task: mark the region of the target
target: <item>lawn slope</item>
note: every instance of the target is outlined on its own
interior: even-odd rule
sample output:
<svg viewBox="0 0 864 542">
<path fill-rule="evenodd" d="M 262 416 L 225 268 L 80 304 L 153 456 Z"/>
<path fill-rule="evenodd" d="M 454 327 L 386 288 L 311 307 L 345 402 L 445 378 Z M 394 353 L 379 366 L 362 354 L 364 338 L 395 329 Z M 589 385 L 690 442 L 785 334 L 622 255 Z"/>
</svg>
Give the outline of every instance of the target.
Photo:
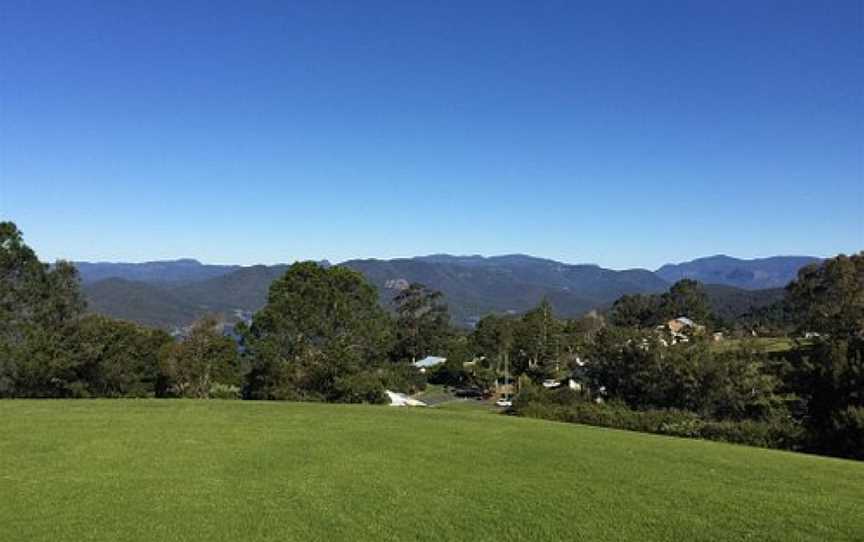
<svg viewBox="0 0 864 542">
<path fill-rule="evenodd" d="M 400 409 L 368 406 L 204 401 L 0 401 L 0 540 L 564 540 L 860 540 L 864 532 L 864 463 L 503 416 L 473 409 Z"/>
</svg>

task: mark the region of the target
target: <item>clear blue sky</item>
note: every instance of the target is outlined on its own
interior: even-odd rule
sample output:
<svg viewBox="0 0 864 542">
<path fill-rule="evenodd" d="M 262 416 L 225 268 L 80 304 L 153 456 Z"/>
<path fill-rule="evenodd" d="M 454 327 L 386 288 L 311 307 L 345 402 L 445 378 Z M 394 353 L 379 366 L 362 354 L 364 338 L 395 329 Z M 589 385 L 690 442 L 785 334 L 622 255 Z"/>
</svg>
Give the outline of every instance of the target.
<svg viewBox="0 0 864 542">
<path fill-rule="evenodd" d="M 0 217 L 16 221 L 42 258 L 136 261 L 189 256 L 203 261 L 250 264 L 311 258 L 394 257 L 440 252 L 496 254 L 517 252 L 617 268 L 647 267 L 719 253 L 743 257 L 789 254 L 827 255 L 864 249 L 864 19 L 861 1 L 784 1 L 410 2 L 191 2 L 3 2 L 0 18 Z"/>
</svg>

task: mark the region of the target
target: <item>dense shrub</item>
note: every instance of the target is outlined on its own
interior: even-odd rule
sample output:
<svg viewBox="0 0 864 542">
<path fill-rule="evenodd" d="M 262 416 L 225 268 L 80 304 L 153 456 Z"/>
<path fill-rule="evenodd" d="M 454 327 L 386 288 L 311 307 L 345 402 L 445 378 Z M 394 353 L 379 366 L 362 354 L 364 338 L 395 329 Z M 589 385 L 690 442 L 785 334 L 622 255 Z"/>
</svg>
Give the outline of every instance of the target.
<svg viewBox="0 0 864 542">
<path fill-rule="evenodd" d="M 395 363 L 382 367 L 377 372 L 381 380 L 383 387 L 395 391 L 411 394 L 416 393 L 425 389 L 427 384 L 427 378 L 425 374 L 420 372 L 410 364 L 406 363 Z"/>
<path fill-rule="evenodd" d="M 804 432 L 801 426 L 788 419 L 779 418 L 768 421 L 745 420 L 737 421 L 713 421 L 703 422 L 698 436 L 704 439 L 771 448 L 796 450 L 801 448 Z"/>
<path fill-rule="evenodd" d="M 675 409 L 656 409 L 634 410 L 619 402 L 601 403 L 588 402 L 577 393 L 566 390 L 551 392 L 540 389 L 527 388 L 517 396 L 512 412 L 521 416 L 612 428 L 690 438 L 697 438 L 772 448 L 799 449 L 803 430 L 787 419 L 764 421 L 745 420 L 741 421 L 717 421 L 707 420 L 692 412 Z"/>
<path fill-rule="evenodd" d="M 240 387 L 235 385 L 230 385 L 219 383 L 215 383 L 210 386 L 208 397 L 212 399 L 230 399 L 232 400 L 241 399 L 242 396 Z"/>
<path fill-rule="evenodd" d="M 834 452 L 840 455 L 856 459 L 864 459 L 864 407 L 851 407 L 851 406 L 834 414 L 832 418 L 832 428 L 834 435 Z"/>
<path fill-rule="evenodd" d="M 377 374 L 366 372 L 360 372 L 338 377 L 336 377 L 334 388 L 335 394 L 326 399 L 332 402 L 382 404 L 388 402 L 381 379 Z"/>
</svg>

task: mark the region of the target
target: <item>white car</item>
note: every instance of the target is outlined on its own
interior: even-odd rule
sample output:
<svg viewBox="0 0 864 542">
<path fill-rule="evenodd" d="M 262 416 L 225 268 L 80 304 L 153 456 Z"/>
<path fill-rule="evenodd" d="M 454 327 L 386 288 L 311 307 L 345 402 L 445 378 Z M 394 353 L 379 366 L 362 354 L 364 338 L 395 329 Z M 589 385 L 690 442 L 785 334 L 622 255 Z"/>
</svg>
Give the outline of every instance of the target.
<svg viewBox="0 0 864 542">
<path fill-rule="evenodd" d="M 508 399 L 503 398 L 496 401 L 496 406 L 510 408 L 508 407 L 512 407 L 512 401 Z"/>
<path fill-rule="evenodd" d="M 542 384 L 544 388 L 555 388 L 560 386 L 562 384 L 558 381 L 553 379 L 546 379 L 548 380 L 544 380 Z"/>
</svg>

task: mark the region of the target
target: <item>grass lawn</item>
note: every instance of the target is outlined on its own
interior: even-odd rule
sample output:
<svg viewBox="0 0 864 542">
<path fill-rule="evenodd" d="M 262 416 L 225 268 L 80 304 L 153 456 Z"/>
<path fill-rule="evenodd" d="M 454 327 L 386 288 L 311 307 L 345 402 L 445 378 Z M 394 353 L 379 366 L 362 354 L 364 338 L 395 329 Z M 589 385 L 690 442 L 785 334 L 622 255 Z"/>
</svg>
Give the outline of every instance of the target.
<svg viewBox="0 0 864 542">
<path fill-rule="evenodd" d="M 0 401 L 0 540 L 112 541 L 147 540 L 491 540 L 712 540 L 860 540 L 864 537 L 864 463 L 774 451 L 496 415 L 484 409 L 403 409 L 373 406 L 170 400 L 82 400 L 74 401 Z"/>
<path fill-rule="evenodd" d="M 779 337 L 754 337 L 745 339 L 726 339 L 721 341 L 713 342 L 712 347 L 715 351 L 722 352 L 736 349 L 746 344 L 759 349 L 766 353 L 781 353 L 792 349 L 795 345 L 795 341 L 791 338 Z"/>
</svg>

